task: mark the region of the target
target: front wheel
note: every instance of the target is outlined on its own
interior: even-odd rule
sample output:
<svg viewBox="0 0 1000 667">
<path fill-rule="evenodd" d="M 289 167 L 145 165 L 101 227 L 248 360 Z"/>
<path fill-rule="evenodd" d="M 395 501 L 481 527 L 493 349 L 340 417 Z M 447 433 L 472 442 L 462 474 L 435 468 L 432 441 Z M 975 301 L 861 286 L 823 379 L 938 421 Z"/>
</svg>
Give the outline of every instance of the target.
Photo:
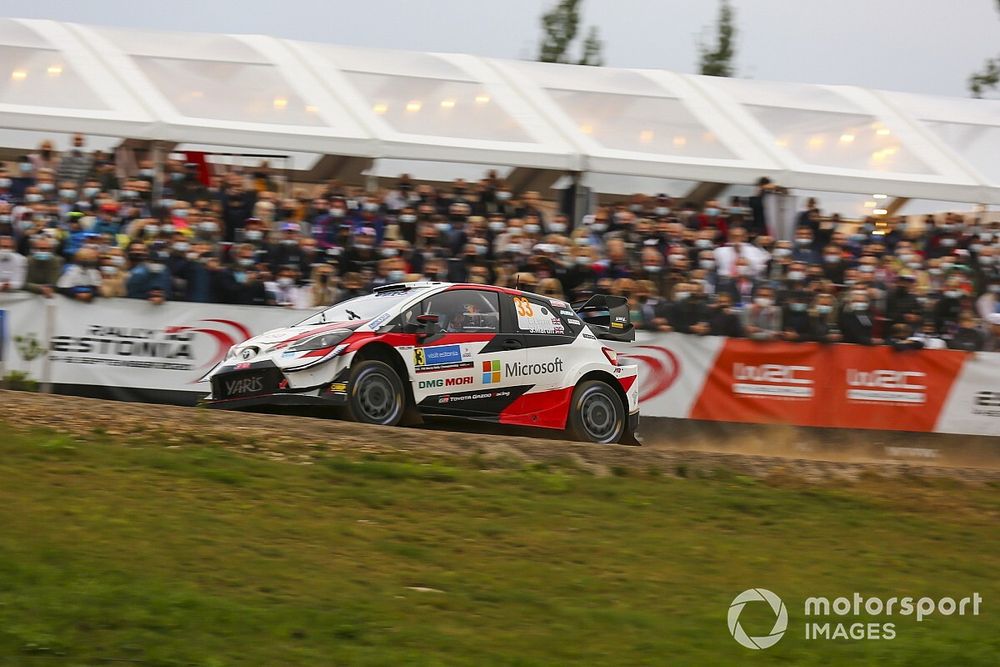
<svg viewBox="0 0 1000 667">
<path fill-rule="evenodd" d="M 579 384 L 574 391 L 570 407 L 567 428 L 570 437 L 576 440 L 604 444 L 617 443 L 625 430 L 626 416 L 624 408 L 618 395 L 610 386 L 601 381 L 591 380 Z"/>
<path fill-rule="evenodd" d="M 399 423 L 405 411 L 406 396 L 403 385 L 396 372 L 386 363 L 376 360 L 366 360 L 352 367 L 349 380 L 349 398 L 347 406 L 347 413 L 350 419 L 357 422 L 392 426 Z"/>
</svg>

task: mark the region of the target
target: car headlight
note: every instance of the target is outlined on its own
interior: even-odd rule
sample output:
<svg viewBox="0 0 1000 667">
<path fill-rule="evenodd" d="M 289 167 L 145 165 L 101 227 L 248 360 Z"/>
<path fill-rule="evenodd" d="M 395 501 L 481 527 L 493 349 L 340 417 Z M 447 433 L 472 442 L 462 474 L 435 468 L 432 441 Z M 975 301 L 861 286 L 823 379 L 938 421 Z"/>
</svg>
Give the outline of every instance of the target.
<svg viewBox="0 0 1000 667">
<path fill-rule="evenodd" d="M 343 329 L 339 329 L 308 338 L 291 345 L 288 349 L 292 351 L 303 351 L 316 350 L 328 348 L 335 346 L 342 342 L 353 333 L 351 330 Z"/>
</svg>

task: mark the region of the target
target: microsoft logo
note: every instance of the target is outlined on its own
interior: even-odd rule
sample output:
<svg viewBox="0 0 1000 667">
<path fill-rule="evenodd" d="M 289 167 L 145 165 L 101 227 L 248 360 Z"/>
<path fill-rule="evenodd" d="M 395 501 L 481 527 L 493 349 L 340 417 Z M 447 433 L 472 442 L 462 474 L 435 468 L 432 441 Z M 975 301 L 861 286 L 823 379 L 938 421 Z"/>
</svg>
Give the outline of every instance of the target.
<svg viewBox="0 0 1000 667">
<path fill-rule="evenodd" d="M 501 379 L 501 364 L 500 360 L 482 361 L 483 381 L 484 384 L 499 383 Z"/>
</svg>

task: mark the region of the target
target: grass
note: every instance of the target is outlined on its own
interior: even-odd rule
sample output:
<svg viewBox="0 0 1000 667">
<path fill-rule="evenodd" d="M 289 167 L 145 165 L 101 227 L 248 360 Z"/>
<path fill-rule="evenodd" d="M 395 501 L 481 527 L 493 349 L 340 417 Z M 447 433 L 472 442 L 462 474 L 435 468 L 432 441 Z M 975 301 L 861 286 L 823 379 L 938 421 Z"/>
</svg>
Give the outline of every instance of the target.
<svg viewBox="0 0 1000 667">
<path fill-rule="evenodd" d="M 570 467 L 512 464 L 498 468 L 473 460 L 427 462 L 413 459 L 331 458 L 306 466 L 269 462 L 202 445 L 172 449 L 141 441 L 115 442 L 100 431 L 79 440 L 45 431 L 18 434 L 0 425 L 0 665 L 474 665 L 478 666 L 783 664 L 996 665 L 1000 495 L 996 486 L 968 487 L 945 482 L 865 480 L 842 488 L 809 486 L 792 480 L 763 482 L 721 471 L 711 478 L 682 478 L 622 468 L 600 479 Z M 802 605 L 807 595 L 850 596 L 855 590 L 866 596 L 966 596 L 977 590 L 985 600 L 980 616 L 895 617 L 895 640 L 804 640 Z M 789 605 L 790 629 L 776 647 L 752 652 L 735 644 L 726 627 L 727 608 L 736 594 L 750 587 L 768 587 Z M 750 634 L 766 634 L 773 620 L 761 604 L 750 604 L 740 620 Z"/>
</svg>

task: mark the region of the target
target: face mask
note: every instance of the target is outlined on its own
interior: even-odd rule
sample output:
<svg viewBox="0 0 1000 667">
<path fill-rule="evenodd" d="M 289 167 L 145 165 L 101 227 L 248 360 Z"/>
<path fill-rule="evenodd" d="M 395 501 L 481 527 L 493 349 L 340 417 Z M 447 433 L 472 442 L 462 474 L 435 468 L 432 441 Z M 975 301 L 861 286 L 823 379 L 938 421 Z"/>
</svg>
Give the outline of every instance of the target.
<svg viewBox="0 0 1000 667">
<path fill-rule="evenodd" d="M 413 214 L 403 214 L 398 217 L 400 222 L 404 223 L 409 224 L 416 222 L 417 216 Z"/>
<path fill-rule="evenodd" d="M 116 266 L 106 265 L 102 265 L 99 270 L 105 275 L 112 276 L 117 274 L 119 270 Z"/>
<path fill-rule="evenodd" d="M 388 273 L 387 279 L 390 283 L 394 283 L 403 282 L 406 276 L 405 272 L 401 270 L 393 270 Z"/>
<path fill-rule="evenodd" d="M 996 294 L 1000 293 L 1000 285 L 996 284 L 989 286 L 988 290 L 992 293 Z"/>
<path fill-rule="evenodd" d="M 803 312 L 807 310 L 807 304 L 803 303 L 791 303 L 789 307 L 792 311 L 797 312 Z"/>
<path fill-rule="evenodd" d="M 479 244 L 475 245 L 476 250 L 476 254 L 480 256 L 486 255 L 488 250 L 487 246 Z"/>
<path fill-rule="evenodd" d="M 782 258 L 790 256 L 792 253 L 791 249 L 785 248 L 778 248 L 774 250 L 774 255 L 777 257 Z"/>
<path fill-rule="evenodd" d="M 172 247 L 175 251 L 183 253 L 190 249 L 190 245 L 186 242 L 177 242 L 172 245 Z"/>
<path fill-rule="evenodd" d="M 501 221 L 491 221 L 488 225 L 490 230 L 494 232 L 502 232 L 506 227 L 505 222 Z"/>
<path fill-rule="evenodd" d="M 962 297 L 962 292 L 958 290 L 948 290 L 944 293 L 947 298 L 957 299 Z"/>
<path fill-rule="evenodd" d="M 186 176 L 182 173 L 179 172 L 175 172 L 170 175 L 171 180 L 176 182 L 177 181 L 183 180 Z"/>
<path fill-rule="evenodd" d="M 827 263 L 837 263 L 841 260 L 839 255 L 826 255 L 825 254 L 824 259 Z"/>
<path fill-rule="evenodd" d="M 981 256 L 979 259 L 979 263 L 983 265 L 990 265 L 994 263 L 995 257 L 991 255 L 992 256 Z"/>
<path fill-rule="evenodd" d="M 928 271 L 931 275 L 938 276 L 942 274 L 943 272 L 941 268 L 934 267 L 929 269 L 928 270 Z"/>
<path fill-rule="evenodd" d="M 371 202 L 364 203 L 364 210 L 367 212 L 375 212 L 379 210 L 379 204 Z"/>
<path fill-rule="evenodd" d="M 662 271 L 662 267 L 658 265 L 643 265 L 644 271 L 648 273 L 658 273 Z"/>
<path fill-rule="evenodd" d="M 124 257 L 116 255 L 110 257 L 109 261 L 113 266 L 120 267 L 124 266 L 126 261 Z"/>
<path fill-rule="evenodd" d="M 188 209 L 177 209 L 172 212 L 173 216 L 183 219 L 187 218 L 189 213 Z"/>
<path fill-rule="evenodd" d="M 566 229 L 566 225 L 563 223 L 550 223 L 549 227 L 551 232 L 562 234 Z"/>
<path fill-rule="evenodd" d="M 43 182 L 38 185 L 38 188 L 43 192 L 53 192 L 55 189 L 55 184 L 48 182 Z"/>
<path fill-rule="evenodd" d="M 19 165 L 19 170 L 23 173 L 30 173 L 32 170 L 32 163 L 28 162 L 20 162 Z"/>
<path fill-rule="evenodd" d="M 592 231 L 599 234 L 605 232 L 608 226 L 604 223 L 595 222 L 590 225 Z"/>
<path fill-rule="evenodd" d="M 291 287 L 294 283 L 294 279 L 287 277 L 280 277 L 277 281 L 278 285 L 284 288 Z"/>
<path fill-rule="evenodd" d="M 801 271 L 790 271 L 787 275 L 788 279 L 792 281 L 802 281 L 805 277 L 805 273 Z"/>
<path fill-rule="evenodd" d="M 146 168 L 139 171 L 140 176 L 144 178 L 151 179 L 154 177 L 154 170 Z"/>
<path fill-rule="evenodd" d="M 175 228 L 172 224 L 168 223 L 161 226 L 160 231 L 165 234 L 174 234 Z"/>
<path fill-rule="evenodd" d="M 941 239 L 941 245 L 945 247 L 952 247 L 956 245 L 956 240 L 951 238 L 944 238 L 946 239 Z"/>
<path fill-rule="evenodd" d="M 218 224 L 214 222 L 204 222 L 199 224 L 199 230 L 205 233 L 214 233 L 218 231 Z"/>
<path fill-rule="evenodd" d="M 43 261 L 50 259 L 52 257 L 52 253 L 48 251 L 37 251 L 33 253 L 33 257 L 38 260 Z"/>
<path fill-rule="evenodd" d="M 85 187 L 83 190 L 83 195 L 88 198 L 92 198 L 99 194 L 100 189 L 95 187 Z"/>
<path fill-rule="evenodd" d="M 738 270 L 739 275 L 744 276 L 750 276 L 754 273 L 750 266 L 745 265 L 739 267 Z"/>
<path fill-rule="evenodd" d="M 148 225 L 143 228 L 144 234 L 148 236 L 155 236 L 159 234 L 160 230 L 159 226 L 155 225 Z"/>
<path fill-rule="evenodd" d="M 498 191 L 496 194 L 496 198 L 500 201 L 506 201 L 512 198 L 512 193 L 508 191 Z"/>
<path fill-rule="evenodd" d="M 708 259 L 703 259 L 698 262 L 701 269 L 708 270 L 713 270 L 715 267 L 715 261 Z"/>
<path fill-rule="evenodd" d="M 868 302 L 855 302 L 852 307 L 854 311 L 863 312 L 868 310 L 869 306 Z"/>
<path fill-rule="evenodd" d="M 678 291 L 673 294 L 676 301 L 683 301 L 688 299 L 692 294 L 688 291 Z"/>
<path fill-rule="evenodd" d="M 859 271 L 866 274 L 873 274 L 875 271 L 875 267 L 870 265 L 863 265 L 859 267 Z"/>
<path fill-rule="evenodd" d="M 508 244 L 506 248 L 506 252 L 511 253 L 519 253 L 522 251 L 522 247 L 519 244 L 513 243 L 512 244 Z"/>
<path fill-rule="evenodd" d="M 11 187 L 12 183 L 12 180 L 8 178 L 0 178 L 0 188 L 4 188 L 5 189 Z"/>
<path fill-rule="evenodd" d="M 137 197 L 137 192 L 133 190 L 122 190 L 121 193 L 121 197 L 125 199 L 129 199 Z"/>
<path fill-rule="evenodd" d="M 580 266 L 589 265 L 591 261 L 589 257 L 583 256 L 577 256 L 575 259 L 575 263 Z"/>
<path fill-rule="evenodd" d="M 659 206 L 654 209 L 654 214 L 661 217 L 670 214 L 670 209 L 667 207 Z"/>
<path fill-rule="evenodd" d="M 251 267 L 254 263 L 253 258 L 238 258 L 238 265 L 245 268 Z"/>
<path fill-rule="evenodd" d="M 450 231 L 451 227 L 450 223 L 444 222 L 439 222 L 434 225 L 435 229 L 439 232 L 446 232 Z"/>
<path fill-rule="evenodd" d="M 817 312 L 821 314 L 828 314 L 832 312 L 832 306 L 823 304 L 817 306 Z"/>
<path fill-rule="evenodd" d="M 257 241 L 263 239 L 263 232 L 259 230 L 247 230 L 244 235 L 247 240 L 253 241 Z"/>
<path fill-rule="evenodd" d="M 537 234 L 540 230 L 540 226 L 536 224 L 532 223 L 528 223 L 523 226 L 524 231 L 530 234 Z"/>
<path fill-rule="evenodd" d="M 767 307 L 771 305 L 772 301 L 769 297 L 757 297 L 753 300 L 755 304 L 760 307 Z"/>
<path fill-rule="evenodd" d="M 701 249 L 707 249 L 713 247 L 713 243 L 710 239 L 700 238 L 695 241 L 695 246 Z"/>
<path fill-rule="evenodd" d="M 383 248 L 381 251 L 381 255 L 384 257 L 396 257 L 399 253 L 398 249 L 394 248 Z"/>
<path fill-rule="evenodd" d="M 164 264 L 156 263 L 149 263 L 148 266 L 149 271 L 155 274 L 158 274 L 163 272 L 165 268 Z"/>
<path fill-rule="evenodd" d="M 705 209 L 705 214 L 710 217 L 714 217 L 718 215 L 719 213 L 719 209 L 714 207 L 710 207 Z"/>
<path fill-rule="evenodd" d="M 342 218 L 345 214 L 345 210 L 341 208 L 332 208 L 329 212 L 332 217 L 337 218 Z"/>
<path fill-rule="evenodd" d="M 36 203 L 40 202 L 44 199 L 42 195 L 37 193 L 28 193 L 25 197 L 26 201 L 30 203 Z"/>
</svg>

